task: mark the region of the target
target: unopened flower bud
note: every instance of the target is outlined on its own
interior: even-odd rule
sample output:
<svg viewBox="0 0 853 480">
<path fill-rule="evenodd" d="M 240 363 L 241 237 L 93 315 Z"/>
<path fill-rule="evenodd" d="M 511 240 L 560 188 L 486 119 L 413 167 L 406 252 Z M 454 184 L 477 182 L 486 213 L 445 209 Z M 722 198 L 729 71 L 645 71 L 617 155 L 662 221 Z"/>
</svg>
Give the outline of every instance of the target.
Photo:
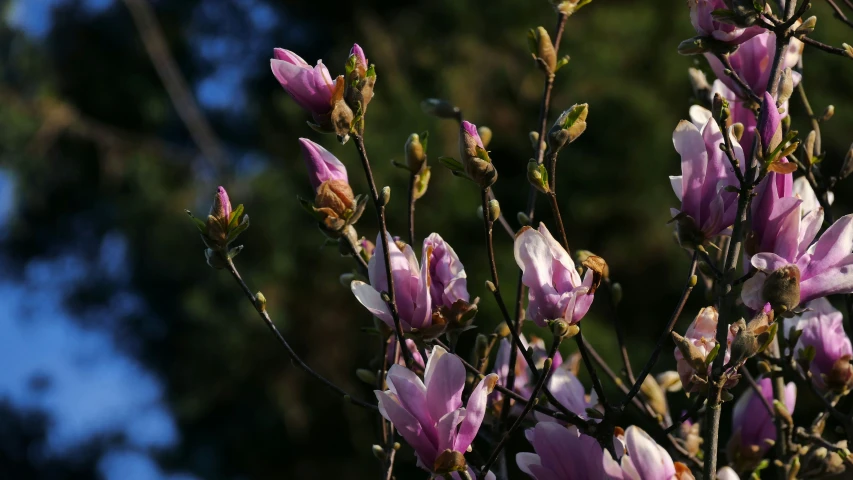
<svg viewBox="0 0 853 480">
<path fill-rule="evenodd" d="M 423 145 L 420 141 L 420 136 L 416 133 L 412 133 L 408 138 L 405 144 L 405 152 L 406 164 L 412 174 L 416 174 L 420 172 L 426 161 L 426 153 Z"/>
<path fill-rule="evenodd" d="M 657 382 L 656 379 L 649 375 L 645 379 L 641 387 L 641 391 L 644 395 L 648 403 L 657 415 L 665 416 L 668 412 L 668 404 L 664 392 Z"/>
<path fill-rule="evenodd" d="M 391 190 L 389 186 L 384 186 L 386 187 L 383 187 L 380 193 L 380 205 L 384 206 L 388 205 L 388 204 L 390 200 Z"/>
<path fill-rule="evenodd" d="M 385 450 L 379 445 L 376 444 L 372 445 L 372 452 L 375 457 L 379 460 L 383 462 L 386 460 L 387 456 Z"/>
<path fill-rule="evenodd" d="M 556 71 L 557 55 L 551 40 L 550 36 L 545 28 L 540 26 L 535 29 L 530 29 L 528 33 L 528 42 L 531 53 L 538 66 L 548 75 L 552 74 Z"/>
<path fill-rule="evenodd" d="M 497 220 L 500 216 L 501 212 L 499 202 L 495 199 L 488 201 L 489 215 L 489 221 L 493 222 Z"/>
<path fill-rule="evenodd" d="M 267 301 L 265 297 L 262 292 L 258 291 L 255 296 L 254 304 L 256 308 L 260 313 L 265 311 Z"/>
<path fill-rule="evenodd" d="M 497 179 L 497 172 L 486 150 L 475 125 L 467 121 L 463 121 L 460 128 L 460 152 L 462 169 L 467 177 L 476 183 L 482 188 L 490 187 Z"/>
<path fill-rule="evenodd" d="M 493 282 L 489 280 L 486 280 L 485 285 L 488 290 L 493 293 L 497 290 L 497 289 Z"/>
<path fill-rule="evenodd" d="M 355 275 L 351 273 L 344 273 L 339 276 L 339 281 L 341 285 L 347 288 L 350 288 L 352 283 L 355 278 Z"/>
<path fill-rule="evenodd" d="M 537 150 L 544 149 L 541 144 L 539 138 L 539 133 L 535 131 L 531 131 L 530 133 L 529 131 L 529 139 L 531 143 L 532 148 Z"/>
<path fill-rule="evenodd" d="M 370 370 L 366 369 L 357 369 L 356 374 L 357 378 L 363 382 L 371 386 L 377 386 L 377 378 L 376 373 Z"/>
<path fill-rule="evenodd" d="M 434 98 L 430 98 L 421 102 L 421 108 L 426 113 L 440 118 L 451 119 L 459 118 L 460 113 L 460 109 L 446 100 Z"/>
<path fill-rule="evenodd" d="M 429 166 L 425 166 L 415 177 L 413 188 L 413 195 L 415 200 L 420 199 L 426 192 L 428 188 L 429 183 L 431 176 L 431 169 Z"/>
<path fill-rule="evenodd" d="M 785 405 L 781 401 L 774 399 L 773 401 L 773 405 L 775 413 L 785 421 L 789 425 L 793 425 L 793 420 L 790 413 Z"/>
<path fill-rule="evenodd" d="M 562 320 L 555 320 L 550 323 L 550 328 L 553 334 L 558 337 L 562 337 L 566 336 L 569 332 L 569 324 Z"/>
<path fill-rule="evenodd" d="M 477 131 L 483 144 L 483 148 L 487 148 L 492 138 L 493 134 L 490 128 L 486 126 L 479 126 Z"/>
<path fill-rule="evenodd" d="M 731 129 L 731 133 L 735 138 L 739 143 L 743 136 L 745 129 L 743 124 L 739 122 L 733 124 L 730 128 Z"/>
<path fill-rule="evenodd" d="M 680 391 L 682 387 L 681 381 L 678 372 L 670 370 L 659 374 L 656 376 L 656 380 L 659 386 L 664 390 L 669 393 Z"/>
<path fill-rule="evenodd" d="M 794 32 L 795 36 L 803 35 L 807 35 L 813 32 L 816 26 L 817 19 L 816 16 L 811 16 L 802 22 L 802 23 Z"/>
<path fill-rule="evenodd" d="M 563 146 L 576 140 L 586 129 L 586 121 L 588 114 L 588 104 L 577 104 L 562 113 L 550 130 L 548 136 L 549 147 L 552 153 L 558 152 Z"/>
<path fill-rule="evenodd" d="M 538 164 L 535 160 L 531 159 L 528 164 L 527 177 L 531 185 L 539 191 L 545 193 L 550 193 L 550 188 L 547 179 L 547 172 L 544 165 Z"/>
<path fill-rule="evenodd" d="M 792 311 L 800 302 L 800 272 L 798 267 L 794 265 L 786 265 L 774 271 L 767 276 L 762 291 L 763 299 L 770 304 L 774 311 L 778 313 L 786 311 Z"/>
<path fill-rule="evenodd" d="M 816 138 L 816 132 L 812 129 L 807 136 L 805 141 L 803 145 L 803 148 L 808 164 L 811 164 L 814 157 L 814 149 Z"/>
<path fill-rule="evenodd" d="M 776 103 L 777 106 L 782 106 L 792 95 L 794 86 L 793 73 L 790 68 L 786 68 L 782 73 L 780 78 L 778 90 L 778 97 Z"/>
<path fill-rule="evenodd" d="M 522 212 L 517 212 L 516 216 L 517 220 L 521 226 L 529 226 L 531 222 L 530 218 L 526 213 Z"/>
<path fill-rule="evenodd" d="M 504 338 L 508 337 L 511 333 L 509 327 L 506 322 L 502 322 L 495 328 L 494 333 L 500 338 Z"/>
<path fill-rule="evenodd" d="M 620 283 L 614 282 L 611 286 L 611 290 L 612 300 L 615 305 L 618 305 L 621 301 L 623 297 L 623 289 Z"/>
<path fill-rule="evenodd" d="M 835 111 L 835 109 L 834 105 L 828 105 L 825 109 L 823 113 L 820 118 L 821 122 L 825 122 L 830 120 L 834 115 Z"/>
</svg>

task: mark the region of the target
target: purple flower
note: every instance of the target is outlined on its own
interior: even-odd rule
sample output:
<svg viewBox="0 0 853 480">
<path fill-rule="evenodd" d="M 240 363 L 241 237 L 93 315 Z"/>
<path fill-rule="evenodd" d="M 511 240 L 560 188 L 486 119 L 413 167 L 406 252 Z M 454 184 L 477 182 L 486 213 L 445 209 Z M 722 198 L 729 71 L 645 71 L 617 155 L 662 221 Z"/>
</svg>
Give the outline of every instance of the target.
<svg viewBox="0 0 853 480">
<path fill-rule="evenodd" d="M 733 192 L 725 191 L 725 187 L 738 184 L 734 171 L 719 144 L 723 142 L 723 137 L 718 126 L 714 120 L 709 118 L 701 131 L 692 123 L 684 120 L 679 123 L 673 134 L 673 143 L 681 158 L 682 175 L 670 177 L 673 189 L 682 204 L 680 210 L 672 209 L 673 217 L 678 219 L 678 227 L 679 237 L 685 246 L 703 243 L 713 236 L 726 233 L 733 223 L 736 213 L 737 194 Z M 743 151 L 738 142 L 732 137 L 733 149 L 742 166 L 744 164 Z"/>
<path fill-rule="evenodd" d="M 761 114 L 758 121 L 758 129 L 762 143 L 763 148 L 765 152 L 771 152 L 782 143 L 783 138 L 781 122 L 783 117 L 779 112 L 773 97 L 769 92 L 765 92 L 761 108 Z"/>
<path fill-rule="evenodd" d="M 733 434 L 728 446 L 731 458 L 747 464 L 757 461 L 769 450 L 770 446 L 767 440 L 776 440 L 776 430 L 773 418 L 768 411 L 761 398 L 757 396 L 754 390 L 750 388 L 745 391 L 737 401 L 734 407 L 732 422 L 732 428 Z M 792 383 L 788 383 L 784 392 L 784 405 L 789 412 L 793 413 L 796 399 L 796 386 Z M 771 378 L 761 378 L 757 383 L 765 400 L 772 405 L 774 399 Z"/>
<path fill-rule="evenodd" d="M 481 148 L 485 148 L 483 143 L 478 132 L 477 126 L 467 121 L 462 121 L 462 127 L 465 133 L 473 139 L 476 144 Z"/>
<path fill-rule="evenodd" d="M 402 352 L 398 358 L 397 355 L 397 346 L 398 344 L 396 335 L 392 334 L 388 343 L 386 350 L 386 358 L 389 365 L 395 364 L 395 359 L 399 358 L 398 364 L 405 367 L 405 360 Z M 405 343 L 411 354 L 415 365 L 419 366 L 422 370 L 425 366 L 424 360 L 414 341 L 410 339 L 406 339 Z"/>
<path fill-rule="evenodd" d="M 322 146 L 306 138 L 300 138 L 299 140 L 306 166 L 308 170 L 309 179 L 315 191 L 319 188 L 322 183 L 333 180 L 339 180 L 348 183 L 348 178 L 346 168 L 337 158 Z"/>
<path fill-rule="evenodd" d="M 798 227 L 790 225 L 794 218 L 792 212 L 799 212 L 801 202 L 792 196 L 792 188 L 793 184 L 792 175 L 769 172 L 756 189 L 756 196 L 750 205 L 751 213 L 751 232 L 747 242 L 744 261 L 748 270 L 751 255 L 762 252 L 775 252 L 779 239 L 783 238 L 785 229 Z"/>
<path fill-rule="evenodd" d="M 355 56 L 357 63 L 362 64 L 366 69 L 367 65 L 367 60 L 364 52 L 362 48 L 358 44 L 354 44 L 350 52 L 350 56 Z"/>
<path fill-rule="evenodd" d="M 820 298 L 809 303 L 810 311 L 803 314 L 793 327 L 802 333 L 794 350 L 798 352 L 811 346 L 816 354 L 809 365 L 813 383 L 823 390 L 843 391 L 848 388 L 853 380 L 853 366 L 849 363 L 853 355 L 853 347 L 843 328 L 843 318 L 842 313 L 834 308 L 826 298 Z"/>
<path fill-rule="evenodd" d="M 775 49 L 776 36 L 773 32 L 765 31 L 741 44 L 736 51 L 729 56 L 733 69 L 755 94 L 762 97 L 765 92 L 770 77 Z M 741 98 L 748 97 L 732 78 L 724 73 L 726 68 L 713 53 L 705 53 L 706 57 L 717 78 Z M 792 39 L 784 53 L 783 68 L 790 68 L 798 64 L 803 45 L 799 40 Z M 799 83 L 800 75 L 794 71 L 794 82 Z"/>
<path fill-rule="evenodd" d="M 523 272 L 522 283 L 529 288 L 529 301 L 527 309 L 527 316 L 540 326 L 545 326 L 548 320 L 561 319 L 572 325 L 580 321 L 590 308 L 594 295 L 589 292 L 593 282 L 593 272 L 589 269 L 582 281 L 573 261 L 568 253 L 551 235 L 542 222 L 537 230 L 526 226 L 517 236 L 514 243 L 514 255 L 517 263 Z"/>
<path fill-rule="evenodd" d="M 602 448 L 594 438 L 579 433 L 576 427 L 566 428 L 556 423 L 541 422 L 525 432 L 536 453 L 521 452 L 516 455 L 516 463 L 522 472 L 537 480 L 602 480 L 606 478 L 602 461 L 603 455 Z"/>
<path fill-rule="evenodd" d="M 732 45 L 738 45 L 752 38 L 764 30 L 759 26 L 753 26 L 744 28 L 715 20 L 712 15 L 713 10 L 727 9 L 729 8 L 724 0 L 689 0 L 688 5 L 690 9 L 690 14 L 691 22 L 697 33 L 701 36 L 711 37 L 716 40 Z"/>
<path fill-rule="evenodd" d="M 317 65 L 313 68 L 299 56 L 292 51 L 276 48 L 274 52 L 274 58 L 270 60 L 272 71 L 278 81 L 291 97 L 304 109 L 316 117 L 328 114 L 332 108 L 332 100 L 334 88 L 334 82 L 322 61 L 318 60 Z"/>
<path fill-rule="evenodd" d="M 436 471 L 436 461 L 445 450 L 462 453 L 466 452 L 476 435 L 484 418 L 488 398 L 497 380 L 497 375 L 491 374 L 482 379 L 472 392 L 463 408 L 462 394 L 466 378 L 465 367 L 457 357 L 436 345 L 426 364 L 423 381 L 413 372 L 399 365 L 393 365 L 386 376 L 388 391 L 375 391 L 381 416 L 393 423 L 399 433 L 415 450 L 419 467 L 432 472 Z"/>
<path fill-rule="evenodd" d="M 638 427 L 630 425 L 625 431 L 625 454 L 618 460 L 613 459 L 609 452 L 603 451 L 603 465 L 608 479 L 633 480 L 670 480 L 675 479 L 678 472 L 675 464 L 666 450 L 657 444 L 648 434 Z"/>
<path fill-rule="evenodd" d="M 820 228 L 823 218 L 823 210 L 812 211 L 801 218 L 801 208 L 792 208 L 781 221 L 785 226 L 781 229 L 772 252 L 758 253 L 751 258 L 751 265 L 759 271 L 743 284 L 742 297 L 745 305 L 757 311 L 770 301 L 774 308 L 784 306 L 791 310 L 801 303 L 832 294 L 853 292 L 853 216 L 849 215 L 842 217 L 826 230 L 814 244 L 812 243 Z M 795 285 L 790 285 L 794 279 L 798 280 Z M 798 206 L 803 201 L 796 199 Z"/>
<path fill-rule="evenodd" d="M 209 214 L 219 219 L 223 219 L 226 225 L 229 223 L 232 210 L 232 206 L 228 194 L 224 187 L 219 186 L 215 195 L 213 204 Z"/>
<path fill-rule="evenodd" d="M 398 314 L 404 330 L 421 329 L 430 326 L 432 322 L 432 307 L 429 282 L 429 257 L 424 254 L 422 258 L 423 266 L 419 266 L 415 253 L 409 245 L 403 245 L 401 249 L 389 234 L 387 239 L 389 246 L 389 254 Z M 375 252 L 368 263 L 369 285 L 357 280 L 352 282 L 351 290 L 361 304 L 373 314 L 394 329 L 394 322 L 388 306 L 382 298 L 381 293 L 388 291 L 384 252 L 381 240 L 380 233 L 377 237 Z"/>
<path fill-rule="evenodd" d="M 695 357 L 704 360 L 717 344 L 716 333 L 719 316 L 717 310 L 713 307 L 706 307 L 701 310 L 689 326 L 683 338 L 692 346 L 691 351 Z M 698 369 L 686 358 L 681 348 L 675 347 L 674 354 L 677 364 L 677 370 L 683 387 L 687 392 L 694 393 L 701 390 L 703 386 L 693 381 L 694 375 L 703 378 L 707 378 L 710 371 L 711 365 L 704 369 Z M 728 362 L 730 358 L 730 345 L 734 335 L 729 331 L 724 361 Z"/>
<path fill-rule="evenodd" d="M 459 300 L 468 303 L 470 298 L 467 288 L 467 277 L 464 267 L 453 249 L 449 244 L 445 242 L 439 234 L 433 233 L 423 241 L 423 251 L 428 260 L 429 270 L 430 292 L 434 308 L 441 306 L 450 308 Z"/>
</svg>

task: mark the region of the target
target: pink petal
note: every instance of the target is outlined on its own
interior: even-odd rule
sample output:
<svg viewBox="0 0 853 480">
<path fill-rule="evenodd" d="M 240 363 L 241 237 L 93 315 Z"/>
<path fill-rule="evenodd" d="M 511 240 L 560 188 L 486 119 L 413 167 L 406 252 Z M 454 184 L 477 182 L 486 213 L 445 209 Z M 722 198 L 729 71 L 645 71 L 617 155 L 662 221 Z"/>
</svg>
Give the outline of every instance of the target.
<svg viewBox="0 0 853 480">
<path fill-rule="evenodd" d="M 380 411 L 386 419 L 390 421 L 408 444 L 414 448 L 419 458 L 423 464 L 431 466 L 434 464 L 437 453 L 435 447 L 426 436 L 419 422 L 404 408 L 397 402 L 393 394 L 376 390 L 375 393 L 379 403 Z"/>
<path fill-rule="evenodd" d="M 681 120 L 673 133 L 673 143 L 676 150 L 681 156 L 682 175 L 683 179 L 682 206 L 681 210 L 695 218 L 698 222 L 702 220 L 697 216 L 700 208 L 702 186 L 705 180 L 706 170 L 708 162 L 708 155 L 705 148 L 705 143 L 699 130 L 690 122 Z"/>
<path fill-rule="evenodd" d="M 817 242 L 810 250 L 812 254 L 812 258 L 806 272 L 802 272 L 805 279 L 816 275 L 835 265 L 850 254 L 853 249 L 853 213 L 840 218 L 822 234 L 820 238 Z"/>
<path fill-rule="evenodd" d="M 461 452 L 466 451 L 476 436 L 485 415 L 488 397 L 497 382 L 498 378 L 496 374 L 490 374 L 482 379 L 472 392 L 468 400 L 466 407 L 466 414 L 460 428 L 456 441 L 454 450 Z"/>
<path fill-rule="evenodd" d="M 387 305 L 381 297 L 380 293 L 376 291 L 373 287 L 361 281 L 356 280 L 351 283 L 351 289 L 357 300 L 375 316 L 387 324 L 389 327 L 394 328 L 394 322 Z"/>
<path fill-rule="evenodd" d="M 464 387 L 466 376 L 464 367 L 459 359 L 455 355 L 443 354 L 434 363 L 434 368 L 429 379 L 426 384 L 427 388 L 427 407 L 431 417 L 438 420 L 448 413 L 462 407 L 462 391 Z"/>
</svg>

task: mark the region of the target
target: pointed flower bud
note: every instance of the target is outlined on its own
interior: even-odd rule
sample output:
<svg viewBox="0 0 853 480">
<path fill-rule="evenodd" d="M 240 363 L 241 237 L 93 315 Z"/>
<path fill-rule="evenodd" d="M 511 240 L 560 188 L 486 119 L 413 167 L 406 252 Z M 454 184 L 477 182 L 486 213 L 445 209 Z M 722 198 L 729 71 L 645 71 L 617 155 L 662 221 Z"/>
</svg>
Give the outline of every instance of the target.
<svg viewBox="0 0 853 480">
<path fill-rule="evenodd" d="M 405 151 L 406 164 L 412 174 L 418 174 L 422 169 L 426 162 L 426 154 L 425 145 L 421 143 L 419 134 L 413 133 L 407 139 L 404 149 Z"/>
<path fill-rule="evenodd" d="M 299 56 L 293 52 L 284 49 L 276 48 L 274 52 L 274 57 L 270 61 L 272 72 L 287 93 L 304 109 L 313 115 L 316 119 L 320 117 L 327 116 L 332 109 L 335 84 L 324 64 L 319 59 L 316 66 L 312 67 Z"/>
<path fill-rule="evenodd" d="M 348 183 L 348 179 L 346 167 L 332 154 L 322 146 L 306 138 L 300 138 L 299 140 L 304 160 L 308 171 L 309 179 L 314 190 L 317 191 L 322 183 L 332 180 L 342 181 L 344 183 Z"/>
<path fill-rule="evenodd" d="M 463 169 L 467 177 L 479 185 L 483 188 L 491 186 L 497 179 L 497 172 L 486 150 L 475 125 L 467 121 L 463 121 L 460 128 L 460 153 Z"/>
<path fill-rule="evenodd" d="M 362 48 L 358 44 L 354 44 L 351 50 L 346 66 L 346 78 L 344 95 L 344 99 L 347 105 L 355 115 L 357 119 L 361 119 L 364 115 L 368 105 L 374 94 L 374 87 L 376 79 L 376 74 L 373 65 L 368 65 L 368 61 Z"/>
<path fill-rule="evenodd" d="M 558 152 L 563 146 L 576 140 L 586 129 L 586 120 L 588 113 L 588 104 L 576 104 L 562 113 L 555 122 L 548 134 L 548 145 L 552 153 Z"/>
<path fill-rule="evenodd" d="M 528 33 L 528 40 L 530 51 L 540 68 L 548 75 L 552 74 L 556 71 L 557 55 L 551 40 L 550 36 L 545 28 L 540 26 L 535 29 L 530 29 Z"/>
<path fill-rule="evenodd" d="M 678 373 L 685 391 L 692 393 L 701 391 L 709 375 L 711 368 L 710 356 L 716 351 L 715 356 L 720 354 L 716 339 L 716 332 L 719 317 L 717 311 L 714 307 L 707 307 L 702 309 L 691 323 L 683 337 L 673 331 L 673 337 L 676 343 L 675 355 Z M 728 364 L 731 354 L 729 346 L 733 338 L 730 328 L 725 353 L 724 362 Z M 735 382 L 725 385 L 730 388 Z"/>
<path fill-rule="evenodd" d="M 746 389 L 740 396 L 735 404 L 732 419 L 733 440 L 729 442 L 730 458 L 736 459 L 738 464 L 752 464 L 760 460 L 769 449 L 770 445 L 767 441 L 776 439 L 776 430 L 773 418 L 768 411 L 761 398 L 751 389 Z M 771 378 L 767 377 L 756 380 L 760 391 L 765 400 L 772 405 L 774 398 Z M 796 387 L 793 383 L 789 383 L 783 392 L 784 398 L 784 406 L 788 412 L 793 412 L 796 398 Z"/>
<path fill-rule="evenodd" d="M 228 249 L 230 243 L 238 237 L 249 225 L 248 215 L 241 216 L 243 212 L 243 205 L 239 205 L 233 209 L 228 195 L 225 189 L 220 186 L 216 192 L 206 221 L 196 218 L 189 210 L 185 211 L 193 220 L 207 249 L 205 253 L 209 264 L 215 268 L 224 268 L 225 259 L 223 255 L 229 259 L 234 257 L 240 252 L 241 248 Z"/>
<path fill-rule="evenodd" d="M 781 124 L 782 118 L 777 109 L 775 100 L 769 93 L 765 92 L 761 108 L 761 113 L 758 120 L 758 130 L 761 136 L 761 141 L 764 148 L 764 156 L 775 150 L 781 143 L 783 139 L 783 134 Z"/>
</svg>

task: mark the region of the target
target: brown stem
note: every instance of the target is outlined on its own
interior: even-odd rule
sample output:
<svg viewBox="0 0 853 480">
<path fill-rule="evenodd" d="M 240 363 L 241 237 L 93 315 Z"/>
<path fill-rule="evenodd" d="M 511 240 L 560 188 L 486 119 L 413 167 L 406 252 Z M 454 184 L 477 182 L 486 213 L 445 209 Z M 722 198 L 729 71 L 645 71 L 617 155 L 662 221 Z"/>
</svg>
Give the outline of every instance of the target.
<svg viewBox="0 0 853 480">
<path fill-rule="evenodd" d="M 803 35 L 796 37 L 801 41 L 806 44 L 828 53 L 848 58 L 850 58 L 846 52 L 843 48 L 834 47 L 823 43 Z"/>
<path fill-rule="evenodd" d="M 479 480 L 483 480 L 491 467 L 497 459 L 512 434 L 522 423 L 524 419 L 531 410 L 535 404 L 535 400 L 542 391 L 550 374 L 551 369 L 550 366 L 562 340 L 563 337 L 555 336 L 548 356 L 543 373 L 539 378 L 533 390 L 527 403 L 521 413 L 516 420 L 503 435 L 481 470 Z"/>
<path fill-rule="evenodd" d="M 727 70 L 726 74 L 741 88 L 746 96 L 752 101 L 761 104 L 761 99 L 739 75 L 732 65 L 728 54 L 717 54 L 717 57 Z"/>
<path fill-rule="evenodd" d="M 223 256 L 228 269 L 256 310 L 261 318 L 285 349 L 292 362 L 297 366 L 352 403 L 378 413 L 377 406 L 362 400 L 354 398 L 345 391 L 315 371 L 309 366 L 299 357 L 286 340 L 272 321 L 264 306 L 259 302 L 257 298 L 251 291 L 240 275 L 231 259 Z"/>
<path fill-rule="evenodd" d="M 394 324 L 397 339 L 407 366 L 411 367 L 413 363 L 413 357 L 406 345 L 400 319 L 397 311 L 395 290 L 391 264 L 387 229 L 384 203 L 377 189 L 362 137 L 360 134 L 353 134 L 353 139 L 363 166 L 372 198 L 377 212 L 381 241 L 383 249 L 385 266 L 388 288 L 388 304 Z"/>
</svg>

